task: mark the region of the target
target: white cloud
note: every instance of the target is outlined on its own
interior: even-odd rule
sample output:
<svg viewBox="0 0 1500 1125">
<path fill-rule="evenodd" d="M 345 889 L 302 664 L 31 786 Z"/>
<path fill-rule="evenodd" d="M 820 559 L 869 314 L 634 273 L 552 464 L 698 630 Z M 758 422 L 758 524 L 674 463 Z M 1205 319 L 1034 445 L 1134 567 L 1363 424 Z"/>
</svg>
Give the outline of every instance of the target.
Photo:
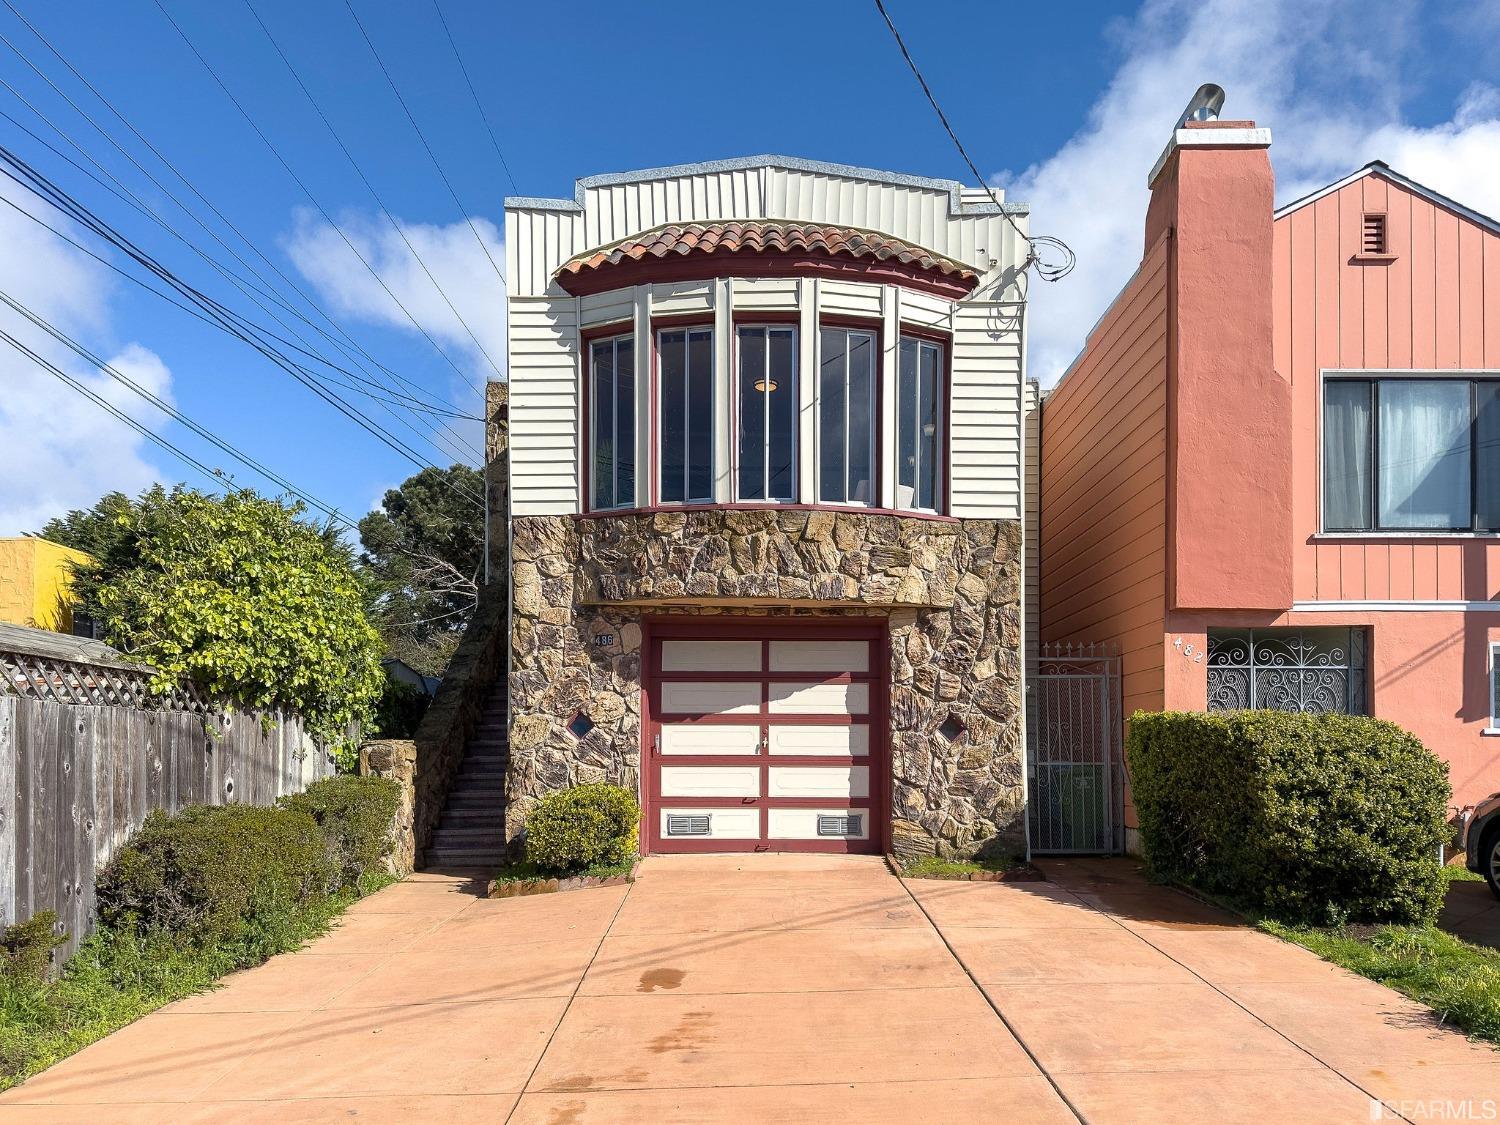
<svg viewBox="0 0 1500 1125">
<path fill-rule="evenodd" d="M 89 505 L 107 491 L 137 492 L 162 475 L 146 456 L 145 439 L 2 341 L 0 343 L 0 481 L 0 536 L 38 530 L 44 521 L 69 509 Z M 11 208 L 0 205 L 0 289 L 77 340 L 108 327 L 112 282 L 106 270 Z M 165 416 L 8 309 L 0 307 L 0 327 L 126 413 L 156 430 L 165 423 Z M 171 374 L 156 354 L 137 344 L 128 344 L 109 362 L 164 399 L 170 399 Z M 33 210 L 41 205 L 17 187 L 8 184 L 0 193 Z"/>
<path fill-rule="evenodd" d="M 473 219 L 483 246 L 465 219 L 444 226 L 399 221 L 405 242 L 383 215 L 344 214 L 337 230 L 310 210 L 298 209 L 292 231 L 282 242 L 297 267 L 339 314 L 401 330 L 421 339 L 411 320 L 415 319 L 477 383 L 497 376 L 489 361 L 504 371 L 506 348 L 505 293 L 495 266 L 504 267 L 503 243 L 494 225 L 483 218 Z M 380 277 L 372 276 L 361 256 Z M 357 255 L 343 237 L 359 249 Z"/>
<path fill-rule="evenodd" d="M 1046 384 L 1056 380 L 1082 345 L 1085 335 L 1140 261 L 1147 194 L 1145 178 L 1191 93 L 1203 82 L 1216 82 L 1226 88 L 1225 118 L 1252 118 L 1271 129 L 1280 203 L 1377 160 L 1484 213 L 1500 214 L 1500 91 L 1482 82 L 1468 87 L 1448 122 L 1422 128 L 1403 121 L 1406 73 L 1416 67 L 1423 7 L 1415 0 L 1147 0 L 1134 18 L 1115 27 L 1122 62 L 1082 128 L 1052 157 L 1020 173 L 997 176 L 1011 197 L 1033 204 L 1032 230 L 1064 238 L 1079 255 L 1075 273 L 1055 285 L 1032 282 L 1031 371 Z M 1482 33 L 1477 11 L 1470 34 Z"/>
</svg>

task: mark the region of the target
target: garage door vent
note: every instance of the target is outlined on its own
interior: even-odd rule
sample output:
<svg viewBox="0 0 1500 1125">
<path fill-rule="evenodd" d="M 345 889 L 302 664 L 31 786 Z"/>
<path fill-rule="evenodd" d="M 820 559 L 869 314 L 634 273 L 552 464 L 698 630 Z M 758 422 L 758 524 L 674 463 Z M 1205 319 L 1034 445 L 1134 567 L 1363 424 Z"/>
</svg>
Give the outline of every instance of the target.
<svg viewBox="0 0 1500 1125">
<path fill-rule="evenodd" d="M 862 814 L 851 814 L 847 815 L 818 815 L 817 832 L 820 837 L 837 837 L 860 836 L 862 826 Z"/>
<path fill-rule="evenodd" d="M 667 836 L 706 836 L 710 834 L 710 815 L 672 815 L 667 816 Z"/>
</svg>

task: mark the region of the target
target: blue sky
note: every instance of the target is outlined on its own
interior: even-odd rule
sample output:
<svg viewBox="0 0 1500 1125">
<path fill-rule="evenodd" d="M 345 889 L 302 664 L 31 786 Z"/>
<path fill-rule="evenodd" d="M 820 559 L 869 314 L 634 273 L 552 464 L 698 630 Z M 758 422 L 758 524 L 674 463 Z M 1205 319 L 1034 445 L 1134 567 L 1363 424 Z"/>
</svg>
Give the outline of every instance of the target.
<svg viewBox="0 0 1500 1125">
<path fill-rule="evenodd" d="M 1202 80 L 1227 86 L 1227 116 L 1254 116 L 1277 133 L 1273 150 L 1283 197 L 1379 158 L 1483 210 L 1500 211 L 1499 5 L 1352 0 L 940 5 L 891 0 L 888 6 L 981 169 L 1035 208 L 1034 230 L 1065 236 L 1081 256 L 1075 275 L 1035 295 L 1032 372 L 1052 380 L 1135 263 L 1148 169 L 1182 103 Z M 463 207 L 453 203 L 341 0 L 253 0 L 256 7 L 463 318 L 447 308 L 323 127 L 242 0 L 161 0 L 344 233 L 330 227 L 218 88 L 152 0 L 83 0 L 65 5 L 14 0 L 18 8 L 247 238 L 379 361 L 438 397 L 476 410 L 475 384 L 493 374 L 468 332 L 503 366 L 503 292 L 468 219 L 500 262 L 501 198 L 512 193 L 429 0 L 356 0 L 356 8 L 443 164 Z M 578 175 L 768 151 L 970 180 L 906 70 L 871 2 L 580 4 L 565 6 L 440 0 L 521 194 L 570 196 Z M 174 310 L 0 207 L 0 287 L 309 492 L 356 518 L 414 468 L 246 347 Z M 106 490 L 190 477 L 190 471 L 21 358 L 0 355 L 0 534 L 17 534 Z M 184 246 L 1 118 L 0 140 L 193 284 L 257 320 L 270 320 Z M 228 263 L 231 256 L 7 48 L 0 44 L 0 76 L 192 241 Z M 283 292 L 288 284 L 205 208 L 10 12 L 0 8 L 0 33 L 113 135 L 142 165 Z M 265 492 L 277 489 L 54 346 L 46 354 L 171 441 Z M 427 458 L 443 464 L 478 438 L 473 422 L 437 435 L 437 450 L 369 403 L 349 397 Z M 449 357 L 436 354 L 343 244 L 351 238 Z M 0 88 L 4 111 L 77 158 L 19 99 Z M 35 199 L 11 186 L 0 195 L 57 223 Z M 77 240 L 125 267 L 91 235 L 72 228 Z"/>
</svg>

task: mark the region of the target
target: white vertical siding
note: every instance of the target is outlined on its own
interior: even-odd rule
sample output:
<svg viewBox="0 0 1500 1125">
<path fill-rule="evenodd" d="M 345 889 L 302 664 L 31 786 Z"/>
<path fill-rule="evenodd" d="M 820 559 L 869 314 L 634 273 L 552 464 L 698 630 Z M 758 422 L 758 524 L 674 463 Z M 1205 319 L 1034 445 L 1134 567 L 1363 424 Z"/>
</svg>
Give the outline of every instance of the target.
<svg viewBox="0 0 1500 1125">
<path fill-rule="evenodd" d="M 511 299 L 508 304 L 511 468 L 513 511 L 519 515 L 577 511 L 580 499 L 577 484 L 579 411 L 577 351 L 578 343 L 576 300 L 568 299 Z"/>
</svg>

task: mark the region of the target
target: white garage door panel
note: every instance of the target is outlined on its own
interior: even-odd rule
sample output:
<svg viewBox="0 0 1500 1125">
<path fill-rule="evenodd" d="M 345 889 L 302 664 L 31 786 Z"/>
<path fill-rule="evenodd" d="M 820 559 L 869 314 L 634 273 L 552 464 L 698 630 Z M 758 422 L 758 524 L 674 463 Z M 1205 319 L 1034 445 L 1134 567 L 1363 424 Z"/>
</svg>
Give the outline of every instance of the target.
<svg viewBox="0 0 1500 1125">
<path fill-rule="evenodd" d="M 662 670 L 666 672 L 694 671 L 700 672 L 761 671 L 761 642 L 754 640 L 745 641 L 697 640 L 663 640 L 662 645 Z"/>
<path fill-rule="evenodd" d="M 818 683 L 771 683 L 769 695 L 769 712 L 775 714 L 867 714 L 869 710 L 869 683 L 836 684 Z"/>
<path fill-rule="evenodd" d="M 815 839 L 868 839 L 870 817 L 868 809 L 850 809 L 830 808 L 826 809 L 770 809 L 768 820 L 768 837 L 774 839 L 810 840 Z M 836 834 L 819 832 L 819 817 L 845 817 L 858 816 L 860 820 L 860 832 Z"/>
<path fill-rule="evenodd" d="M 865 724 L 839 725 L 773 725 L 769 727 L 769 752 L 774 755 L 822 755 L 863 757 L 869 754 L 869 727 Z"/>
<path fill-rule="evenodd" d="M 760 732 L 757 726 L 745 724 L 735 725 L 709 725 L 678 724 L 663 726 L 661 730 L 661 754 L 666 755 L 743 755 L 756 753 L 760 739 Z"/>
<path fill-rule="evenodd" d="M 869 795 L 869 769 L 864 766 L 842 767 L 786 766 L 769 768 L 768 795 L 774 797 L 819 797 L 864 798 Z"/>
<path fill-rule="evenodd" d="M 816 640 L 770 641 L 770 670 L 774 672 L 846 672 L 863 673 L 869 671 L 869 641 Z"/>
<path fill-rule="evenodd" d="M 760 838 L 760 814 L 756 808 L 731 809 L 717 808 L 712 809 L 673 807 L 662 809 L 659 816 L 661 834 L 664 840 L 672 841 L 683 839 L 719 839 L 754 840 Z M 708 818 L 708 832 L 687 831 L 702 826 L 698 824 L 679 822 L 678 826 L 685 831 L 671 833 L 672 818 Z"/>
<path fill-rule="evenodd" d="M 661 796 L 666 797 L 755 797 L 760 795 L 760 770 L 758 766 L 662 766 L 661 771 Z"/>
<path fill-rule="evenodd" d="M 715 715 L 756 714 L 760 708 L 761 684 L 753 682 L 669 682 L 662 683 L 662 709 L 664 713 Z"/>
</svg>

